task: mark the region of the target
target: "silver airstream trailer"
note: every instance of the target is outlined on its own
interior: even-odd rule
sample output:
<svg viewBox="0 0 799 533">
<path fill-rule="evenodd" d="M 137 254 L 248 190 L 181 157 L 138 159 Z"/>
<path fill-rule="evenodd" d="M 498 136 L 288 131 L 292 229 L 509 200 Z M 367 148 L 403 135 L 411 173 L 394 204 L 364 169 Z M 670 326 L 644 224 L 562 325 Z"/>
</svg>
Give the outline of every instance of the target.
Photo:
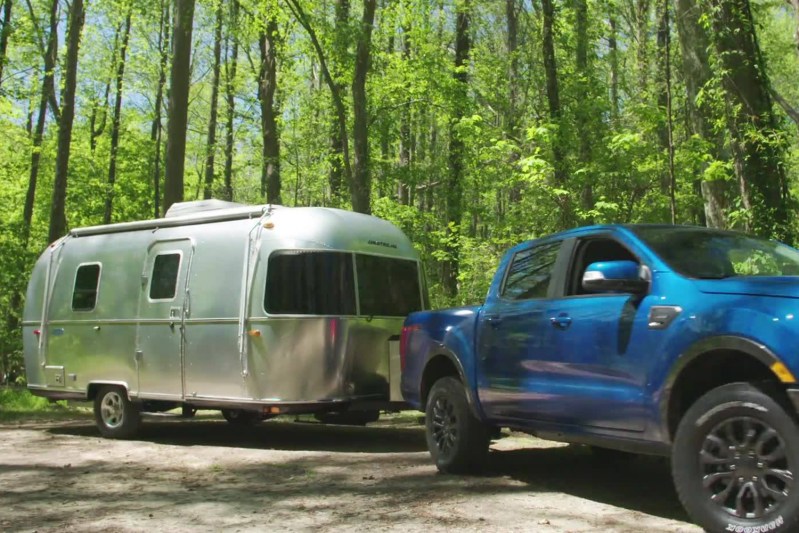
<svg viewBox="0 0 799 533">
<path fill-rule="evenodd" d="M 28 288 L 23 322 L 24 350 L 28 387 L 35 394 L 55 399 L 94 400 L 95 419 L 103 436 L 127 438 L 138 430 L 141 411 L 162 411 L 181 406 L 186 414 L 197 408 L 220 409 L 230 423 L 249 423 L 281 413 L 313 413 L 325 419 L 363 423 L 376 419 L 380 409 L 399 408 L 399 357 L 396 347 L 405 315 L 425 306 L 426 295 L 418 256 L 407 237 L 389 222 L 366 215 L 329 208 L 256 207 L 213 200 L 175 204 L 163 219 L 75 229 L 47 249 L 36 263 Z"/>
</svg>

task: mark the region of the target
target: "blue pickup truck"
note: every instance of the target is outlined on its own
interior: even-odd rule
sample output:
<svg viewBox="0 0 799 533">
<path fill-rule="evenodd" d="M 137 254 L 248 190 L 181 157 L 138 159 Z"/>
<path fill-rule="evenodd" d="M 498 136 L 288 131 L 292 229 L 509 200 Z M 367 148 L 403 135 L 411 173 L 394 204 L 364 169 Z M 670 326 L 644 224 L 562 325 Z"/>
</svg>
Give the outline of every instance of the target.
<svg viewBox="0 0 799 533">
<path fill-rule="evenodd" d="M 484 305 L 412 313 L 406 320 L 400 342 L 403 396 L 410 405 L 426 413 L 426 435 L 430 452 L 440 472 L 465 473 L 479 469 L 499 428 L 509 428 L 556 441 L 587 444 L 605 458 L 625 452 L 670 455 L 673 479 L 682 504 L 695 522 L 710 531 L 799 531 L 799 488 L 792 487 L 799 466 L 799 251 L 786 245 L 733 232 L 696 227 L 655 225 L 612 225 L 580 228 L 517 245 L 504 254 Z"/>
</svg>

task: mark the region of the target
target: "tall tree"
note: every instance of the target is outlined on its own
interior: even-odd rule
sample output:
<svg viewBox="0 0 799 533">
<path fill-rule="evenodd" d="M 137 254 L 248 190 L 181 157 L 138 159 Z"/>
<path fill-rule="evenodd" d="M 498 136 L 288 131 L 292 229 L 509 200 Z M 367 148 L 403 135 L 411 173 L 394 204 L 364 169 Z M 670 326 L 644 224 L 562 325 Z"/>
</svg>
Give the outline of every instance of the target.
<svg viewBox="0 0 799 533">
<path fill-rule="evenodd" d="M 129 6 L 125 18 L 120 47 L 118 63 L 116 67 L 115 88 L 115 99 L 112 123 L 111 136 L 110 157 L 104 217 L 104 224 L 110 224 L 112 219 L 113 202 L 117 171 L 117 156 L 119 144 L 121 114 L 124 76 L 127 51 L 131 27 L 132 11 L 132 6 Z"/>
<path fill-rule="evenodd" d="M 261 195 L 266 197 L 267 202 L 271 204 L 281 204 L 280 155 L 280 143 L 277 122 L 277 111 L 275 101 L 275 94 L 277 86 L 277 47 L 279 40 L 277 20 L 274 13 L 268 13 L 266 24 L 259 34 L 259 45 L 261 60 L 259 71 L 259 78 L 258 97 L 261 109 L 262 155 L 261 188 Z"/>
<path fill-rule="evenodd" d="M 225 64 L 226 121 L 224 180 L 224 191 L 223 195 L 225 200 L 232 201 L 233 197 L 232 175 L 233 169 L 235 102 L 235 83 L 237 68 L 239 43 L 237 35 L 239 3 L 235 0 L 230 5 L 230 20 L 227 33 L 228 45 L 228 55 Z"/>
<path fill-rule="evenodd" d="M 174 203 L 182 201 L 184 193 L 184 173 L 189 91 L 191 68 L 191 44 L 195 1 L 191 0 L 175 0 L 173 31 L 173 53 L 170 80 L 168 111 L 167 139 L 164 192 L 164 213 Z"/>
<path fill-rule="evenodd" d="M 728 101 L 727 124 L 731 138 L 731 150 L 742 203 L 749 215 L 748 229 L 762 235 L 787 236 L 788 208 L 788 196 L 782 145 L 779 141 L 769 88 L 769 81 L 755 31 L 755 25 L 748 0 L 709 0 L 713 40 L 722 71 L 722 84 Z"/>
<path fill-rule="evenodd" d="M 400 147 L 399 152 L 400 182 L 398 188 L 398 197 L 401 204 L 405 205 L 409 205 L 411 201 L 410 187 L 412 186 L 411 181 L 411 163 L 412 145 L 413 141 L 411 123 L 411 113 L 410 80 L 406 79 L 405 84 L 407 95 L 401 110 L 400 127 Z M 402 27 L 402 58 L 406 65 L 410 62 L 412 51 L 412 45 L 410 36 L 411 28 L 410 22 L 405 21 Z"/>
<path fill-rule="evenodd" d="M 166 81 L 166 72 L 169 52 L 170 32 L 170 12 L 168 0 L 161 0 L 160 9 L 158 44 L 159 58 L 159 72 L 154 105 L 154 115 L 152 123 L 150 139 L 154 146 L 152 184 L 153 182 L 153 209 L 154 217 L 158 219 L 160 212 L 161 158 L 162 134 L 163 131 L 162 118 L 163 93 Z"/>
<path fill-rule="evenodd" d="M 114 42 L 111 57 L 111 66 L 105 84 L 102 103 L 93 98 L 89 123 L 89 140 L 90 150 L 93 154 L 96 149 L 98 138 L 104 133 L 107 122 L 108 108 L 112 79 L 116 76 L 117 57 L 119 46 L 119 37 L 122 30 L 122 24 L 117 28 L 114 35 Z"/>
<path fill-rule="evenodd" d="M 376 7 L 376 0 L 363 0 L 363 11 L 360 30 L 358 35 L 352 88 L 353 102 L 353 136 L 354 158 L 353 173 L 350 185 L 353 211 L 371 214 L 371 175 L 369 166 L 368 117 L 366 87 L 366 80 L 370 63 L 371 37 Z"/>
<path fill-rule="evenodd" d="M 508 101 L 504 119 L 505 123 L 504 132 L 513 145 L 520 141 L 520 128 L 521 122 L 520 111 L 520 95 L 521 91 L 519 79 L 520 75 L 518 46 L 519 22 L 519 14 L 523 4 L 518 0 L 505 0 L 506 38 L 505 42 L 508 59 L 507 75 L 508 89 L 507 97 Z M 508 193 L 508 204 L 518 203 L 521 193 L 521 187 L 515 184 Z M 504 216 L 504 195 L 499 191 L 497 205 L 497 214 L 500 221 Z M 516 166 L 521 152 L 514 148 L 509 155 L 509 163 L 512 167 Z"/>
<path fill-rule="evenodd" d="M 344 66 L 348 61 L 349 32 L 350 0 L 336 0 L 334 11 L 334 33 L 331 58 L 331 74 L 336 85 L 336 90 L 343 101 L 346 91 L 346 85 L 343 80 L 345 71 Z M 346 180 L 344 160 L 346 135 L 343 135 L 340 120 L 339 112 L 334 101 L 334 118 L 331 125 L 330 142 L 330 152 L 328 159 L 330 167 L 328 177 L 332 205 L 337 207 L 341 204 L 342 188 L 342 183 Z"/>
<path fill-rule="evenodd" d="M 469 0 L 459 3 L 456 13 L 455 38 L 455 54 L 453 74 L 454 79 L 453 110 L 449 131 L 449 172 L 447 177 L 446 220 L 448 233 L 454 233 L 448 240 L 448 256 L 442 265 L 443 269 L 442 276 L 446 294 L 451 298 L 457 295 L 457 285 L 460 255 L 460 245 L 457 238 L 463 214 L 462 203 L 465 166 L 465 143 L 458 129 L 459 124 L 466 115 L 468 107 L 468 85 L 469 81 L 468 68 L 471 51 L 470 23 L 471 17 L 471 6 Z"/>
<path fill-rule="evenodd" d="M 577 91 L 576 116 L 578 131 L 585 132 L 594 130 L 589 89 L 591 84 L 588 53 L 589 48 L 588 25 L 588 5 L 586 0 L 574 0 L 576 46 L 575 51 L 575 59 Z M 591 136 L 583 134 L 579 136 L 578 159 L 583 174 L 586 178 L 582 184 L 581 201 L 583 210 L 588 211 L 592 209 L 594 204 L 593 195 L 593 186 L 591 182 L 591 176 L 586 170 L 590 166 L 592 155 Z M 589 216 L 585 216 L 585 221 L 590 223 L 593 219 Z"/>
<path fill-rule="evenodd" d="M 3 74 L 4 66 L 7 60 L 7 51 L 8 43 L 11 32 L 12 0 L 4 0 L 2 5 L 3 9 L 2 24 L 0 27 L 0 86 L 2 86 Z"/>
<path fill-rule="evenodd" d="M 213 54 L 214 58 L 213 69 L 212 88 L 206 146 L 204 190 L 204 198 L 209 200 L 212 196 L 215 171 L 216 135 L 218 112 L 218 106 L 219 90 L 221 70 L 221 56 L 223 13 L 223 3 L 218 0 L 216 8 L 216 16 L 214 34 L 214 41 Z"/>
<path fill-rule="evenodd" d="M 797 22 L 797 26 L 794 34 L 794 38 L 796 47 L 797 54 L 799 54 L 799 0 L 787 0 L 794 10 L 795 15 Z"/>
<path fill-rule="evenodd" d="M 659 94 L 659 106 L 665 118 L 660 123 L 661 136 L 661 145 L 666 153 L 667 160 L 666 169 L 663 173 L 662 186 L 669 198 L 671 218 L 671 223 L 676 225 L 677 219 L 676 192 L 675 161 L 675 152 L 673 134 L 672 78 L 671 71 L 671 34 L 670 11 L 670 0 L 660 0 L 658 7 L 658 42 L 660 69 L 662 79 Z"/>
<path fill-rule="evenodd" d="M 558 75 L 554 44 L 554 24 L 555 20 L 553 0 L 542 0 L 542 36 L 543 58 L 546 80 L 546 89 L 550 122 L 556 126 L 552 142 L 552 162 L 554 173 L 554 179 L 556 186 L 563 188 L 567 181 L 565 165 L 565 157 L 561 135 L 561 110 Z M 568 203 L 568 199 L 564 199 L 561 211 L 561 220 L 562 226 L 566 227 L 570 225 L 571 213 L 571 207 Z"/>
<path fill-rule="evenodd" d="M 75 103 L 79 47 L 85 16 L 83 0 L 73 0 L 69 12 L 69 19 L 66 45 L 67 49 L 66 56 L 63 97 L 61 105 L 61 115 L 59 123 L 58 146 L 56 161 L 56 173 L 53 189 L 49 233 L 49 241 L 54 241 L 65 234 L 67 225 L 66 218 L 66 198 L 73 123 L 75 112 Z"/>
<path fill-rule="evenodd" d="M 57 54 L 58 37 L 57 33 L 58 25 L 58 0 L 51 0 L 49 14 L 49 30 L 46 48 L 43 59 L 43 69 L 40 100 L 35 128 L 32 133 L 32 148 L 30 158 L 30 165 L 28 185 L 23 212 L 23 233 L 22 237 L 23 243 L 27 245 L 31 227 L 41 158 L 41 149 L 46 123 L 48 105 L 53 99 L 52 93 L 54 86 L 53 80 Z M 31 19 L 35 21 L 35 16 L 31 9 Z"/>
<path fill-rule="evenodd" d="M 618 118 L 620 113 L 619 80 L 619 63 L 618 36 L 616 6 L 615 1 L 611 0 L 606 3 L 609 30 L 608 39 L 608 55 L 610 74 L 611 119 L 615 122 Z"/>
</svg>

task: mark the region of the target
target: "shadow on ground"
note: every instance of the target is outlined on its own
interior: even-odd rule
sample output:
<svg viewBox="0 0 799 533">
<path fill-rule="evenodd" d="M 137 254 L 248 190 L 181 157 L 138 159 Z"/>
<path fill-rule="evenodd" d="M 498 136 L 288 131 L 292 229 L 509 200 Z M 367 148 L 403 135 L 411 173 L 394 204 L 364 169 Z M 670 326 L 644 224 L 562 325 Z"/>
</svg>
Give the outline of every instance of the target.
<svg viewBox="0 0 799 533">
<path fill-rule="evenodd" d="M 668 460 L 661 458 L 640 456 L 629 461 L 608 462 L 592 455 L 587 448 L 575 445 L 502 451 L 491 450 L 482 476 L 469 478 L 437 474 L 425 454 L 400 458 L 393 455 L 391 462 L 420 466 L 430 464 L 429 471 L 415 472 L 404 479 L 401 474 L 393 478 L 388 493 L 410 491 L 417 497 L 435 498 L 436 487 L 460 488 L 465 494 L 477 491 L 516 492 L 560 492 L 601 503 L 665 518 L 686 521 L 687 517 L 678 500 L 671 482 Z M 345 460 L 355 463 L 387 461 L 371 454 L 396 454 L 426 452 L 423 427 L 354 427 L 272 421 L 248 428 L 234 427 L 220 420 L 158 420 L 144 424 L 139 440 L 176 446 L 211 446 L 289 451 L 303 451 L 365 454 L 359 459 L 352 458 Z M 328 456 L 314 458 L 299 458 L 282 466 L 310 471 L 342 463 L 341 459 Z M 59 435 L 98 436 L 97 428 L 87 423 L 49 428 L 48 432 Z M 301 489 L 326 491 L 330 484 L 317 479 L 318 489 Z M 519 481 L 525 485 L 507 486 L 507 479 Z M 340 489 L 348 483 L 327 479 Z M 250 465 L 247 475 L 253 473 Z"/>
</svg>

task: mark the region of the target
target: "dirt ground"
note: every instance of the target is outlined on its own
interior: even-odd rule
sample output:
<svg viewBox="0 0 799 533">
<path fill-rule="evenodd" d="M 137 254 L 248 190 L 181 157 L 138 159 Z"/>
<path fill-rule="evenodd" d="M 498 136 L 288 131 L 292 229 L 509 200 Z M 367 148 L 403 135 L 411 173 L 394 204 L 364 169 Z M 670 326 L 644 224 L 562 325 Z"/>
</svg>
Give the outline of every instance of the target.
<svg viewBox="0 0 799 533">
<path fill-rule="evenodd" d="M 137 441 L 117 441 L 101 439 L 91 420 L 0 424 L 0 531 L 158 531 L 443 531 L 448 530 L 487 531 L 586 532 L 699 531 L 688 522 L 671 485 L 666 460 L 641 457 L 624 465 L 604 465 L 583 447 L 560 445 L 514 435 L 493 444 L 484 476 L 462 477 L 438 474 L 428 458 L 422 426 L 380 423 L 366 428 L 277 421 L 270 421 L 249 429 L 234 428 L 222 420 L 207 417 L 190 420 L 148 419 Z"/>
</svg>

